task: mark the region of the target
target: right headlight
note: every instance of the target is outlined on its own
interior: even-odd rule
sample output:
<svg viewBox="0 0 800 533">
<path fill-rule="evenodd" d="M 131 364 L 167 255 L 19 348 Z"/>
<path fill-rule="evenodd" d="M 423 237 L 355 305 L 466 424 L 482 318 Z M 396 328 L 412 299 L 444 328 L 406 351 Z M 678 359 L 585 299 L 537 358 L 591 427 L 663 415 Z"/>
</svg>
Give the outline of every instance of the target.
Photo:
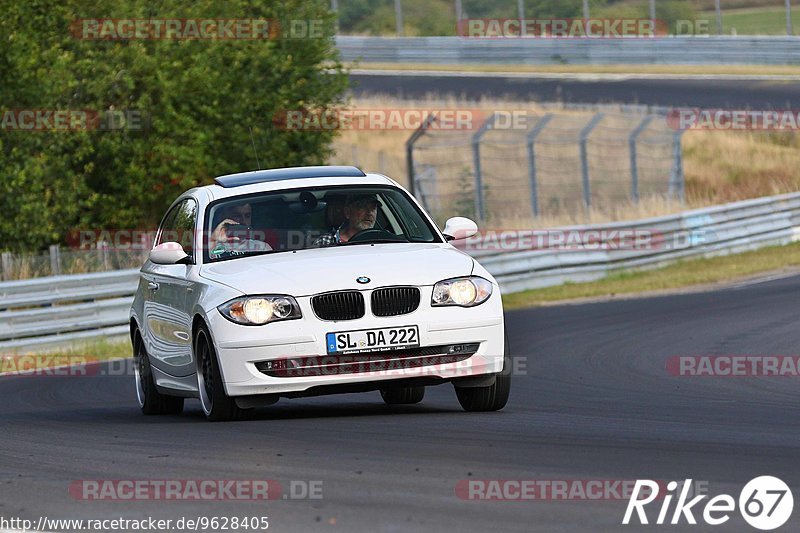
<svg viewBox="0 0 800 533">
<path fill-rule="evenodd" d="M 218 307 L 221 314 L 234 323 L 245 325 L 261 325 L 276 321 L 301 318 L 302 316 L 299 306 L 293 297 L 284 295 L 265 295 L 261 296 L 246 296 L 233 299 Z"/>
<path fill-rule="evenodd" d="M 433 290 L 431 304 L 433 306 L 453 306 L 470 307 L 478 305 L 484 302 L 491 296 L 493 288 L 492 283 L 483 278 L 475 276 L 456 278 L 441 281 L 435 284 Z"/>
</svg>

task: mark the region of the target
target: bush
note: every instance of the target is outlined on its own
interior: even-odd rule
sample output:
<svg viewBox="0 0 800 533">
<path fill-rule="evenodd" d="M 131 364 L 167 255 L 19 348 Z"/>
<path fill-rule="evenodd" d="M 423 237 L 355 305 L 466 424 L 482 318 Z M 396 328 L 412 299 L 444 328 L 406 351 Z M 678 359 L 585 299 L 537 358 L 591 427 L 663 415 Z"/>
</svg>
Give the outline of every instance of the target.
<svg viewBox="0 0 800 533">
<path fill-rule="evenodd" d="M 0 128 L 0 205 L 0 249 L 15 250 L 38 248 L 63 240 L 71 229 L 120 228 L 152 228 L 177 194 L 192 186 L 206 184 L 216 175 L 252 169 L 256 166 L 249 130 L 252 126 L 262 168 L 325 163 L 333 132 L 277 130 L 271 121 L 277 111 L 310 107 L 317 109 L 341 104 L 348 81 L 333 41 L 333 18 L 328 12 L 328 0 L 288 0 L 265 2 L 197 0 L 189 8 L 143 0 L 101 0 L 90 7 L 77 0 L 33 0 L 17 3 L 5 1 L 0 31 L 0 110 L 35 109 L 121 111 L 142 119 L 142 129 L 67 131 L 16 131 Z M 70 34 L 70 23 L 81 18 L 224 18 L 279 19 L 285 29 L 289 20 L 321 20 L 323 38 L 259 40 L 159 40 L 95 41 L 77 39 Z"/>
</svg>

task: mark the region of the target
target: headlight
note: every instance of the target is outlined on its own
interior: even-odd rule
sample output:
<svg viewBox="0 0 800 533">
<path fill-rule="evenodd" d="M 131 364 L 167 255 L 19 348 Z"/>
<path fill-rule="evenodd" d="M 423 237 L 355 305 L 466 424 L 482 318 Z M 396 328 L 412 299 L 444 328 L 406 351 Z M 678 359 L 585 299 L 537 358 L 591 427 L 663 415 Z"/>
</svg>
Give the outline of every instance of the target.
<svg viewBox="0 0 800 533">
<path fill-rule="evenodd" d="M 246 296 L 233 299 L 218 307 L 221 314 L 231 321 L 243 325 L 260 325 L 281 320 L 301 318 L 302 314 L 296 300 L 290 296 L 280 295 L 265 295 L 261 296 Z"/>
<path fill-rule="evenodd" d="M 470 307 L 478 305 L 484 302 L 491 296 L 493 288 L 491 282 L 483 278 L 475 276 L 457 278 L 440 281 L 433 287 L 431 306 L 455 306 Z"/>
</svg>

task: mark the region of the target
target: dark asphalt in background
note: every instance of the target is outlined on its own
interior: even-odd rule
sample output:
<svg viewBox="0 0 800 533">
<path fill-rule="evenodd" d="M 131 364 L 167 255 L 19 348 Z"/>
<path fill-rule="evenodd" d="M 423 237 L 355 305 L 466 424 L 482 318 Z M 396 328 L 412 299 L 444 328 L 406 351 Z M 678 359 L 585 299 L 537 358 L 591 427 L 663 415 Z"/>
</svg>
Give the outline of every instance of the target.
<svg viewBox="0 0 800 533">
<path fill-rule="evenodd" d="M 748 286 L 705 293 L 515 311 L 507 314 L 512 353 L 527 362 L 526 375 L 515 375 L 510 403 L 502 412 L 483 414 L 462 413 L 450 385 L 429 388 L 423 404 L 399 408 L 384 407 L 377 393 L 281 401 L 247 421 L 223 424 L 205 423 L 195 399 L 181 416 L 143 417 L 136 408 L 132 377 L 0 378 L 0 516 L 28 518 L 161 518 L 269 515 L 270 531 L 554 531 L 558 532 L 677 531 L 752 531 L 737 514 L 724 526 L 620 526 L 627 501 L 512 502 L 462 501 L 454 493 L 461 479 L 691 479 L 709 481 L 709 494 L 738 494 L 748 479 L 767 474 L 783 478 L 800 498 L 800 378 L 748 378 L 674 377 L 664 371 L 668 356 L 695 354 L 798 354 L 800 276 Z M 68 492 L 70 482 L 83 479 L 262 479 L 323 481 L 323 500 L 252 502 L 96 502 L 72 500 Z M 797 531 L 798 511 L 780 531 Z"/>
<path fill-rule="evenodd" d="M 635 78 L 617 81 L 535 78 L 483 77 L 417 76 L 406 74 L 401 76 L 354 74 L 350 76 L 353 94 L 357 96 L 388 95 L 408 99 L 450 96 L 475 100 L 482 98 L 507 98 L 511 100 L 577 103 L 620 103 L 665 106 L 692 106 L 718 108 L 780 109 L 800 107 L 800 81 L 734 80 L 702 79 L 667 79 Z"/>
</svg>

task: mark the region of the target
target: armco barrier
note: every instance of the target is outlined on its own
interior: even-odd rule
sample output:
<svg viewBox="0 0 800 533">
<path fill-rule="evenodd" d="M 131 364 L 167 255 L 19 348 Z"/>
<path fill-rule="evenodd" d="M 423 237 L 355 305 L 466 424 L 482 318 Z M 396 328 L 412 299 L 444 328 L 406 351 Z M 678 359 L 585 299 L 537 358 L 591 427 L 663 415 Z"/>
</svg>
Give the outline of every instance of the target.
<svg viewBox="0 0 800 533">
<path fill-rule="evenodd" d="M 682 242 L 680 246 L 655 246 L 640 250 L 622 249 L 564 250 L 556 247 L 526 251 L 470 251 L 498 279 L 503 294 L 565 283 L 598 280 L 617 270 L 655 268 L 685 258 L 730 254 L 770 245 L 786 244 L 800 240 L 800 192 L 756 199 L 689 211 L 674 215 L 625 222 L 558 228 L 579 235 L 626 230 L 650 230 L 666 243 Z M 95 337 L 126 335 L 128 328 L 128 310 L 138 283 L 138 270 L 126 270 L 104 273 L 62 276 L 0 283 L 0 351 L 16 351 L 34 350 Z M 514 241 L 504 243 L 515 249 Z"/>
<path fill-rule="evenodd" d="M 504 253 L 476 251 L 472 253 L 497 279 L 504 293 L 556 285 L 567 282 L 581 282 L 601 279 L 616 270 L 656 268 L 678 260 L 694 257 L 707 257 L 741 252 L 771 245 L 787 244 L 800 239 L 800 192 L 744 201 L 685 212 L 675 215 L 626 222 L 559 228 L 579 234 L 616 230 L 650 230 L 660 234 L 667 243 L 681 242 L 681 246 L 655 246 L 645 250 L 613 249 L 606 250 L 568 251 L 556 249 L 542 249 Z M 508 248 L 515 248 L 512 242 Z"/>
<path fill-rule="evenodd" d="M 127 335 L 129 311 L 133 296 L 138 285 L 139 270 L 127 270 L 75 275 L 56 276 L 0 283 L 0 351 L 5 352 L 47 348 L 98 337 Z"/>
<path fill-rule="evenodd" d="M 337 36 L 336 41 L 343 60 L 368 63 L 473 64 L 666 64 L 767 64 L 785 65 L 800 64 L 800 37 L 788 36 L 688 36 L 653 38 L 579 39 L 508 38 L 504 39 L 488 39 L 457 37 L 383 37 Z"/>
</svg>

